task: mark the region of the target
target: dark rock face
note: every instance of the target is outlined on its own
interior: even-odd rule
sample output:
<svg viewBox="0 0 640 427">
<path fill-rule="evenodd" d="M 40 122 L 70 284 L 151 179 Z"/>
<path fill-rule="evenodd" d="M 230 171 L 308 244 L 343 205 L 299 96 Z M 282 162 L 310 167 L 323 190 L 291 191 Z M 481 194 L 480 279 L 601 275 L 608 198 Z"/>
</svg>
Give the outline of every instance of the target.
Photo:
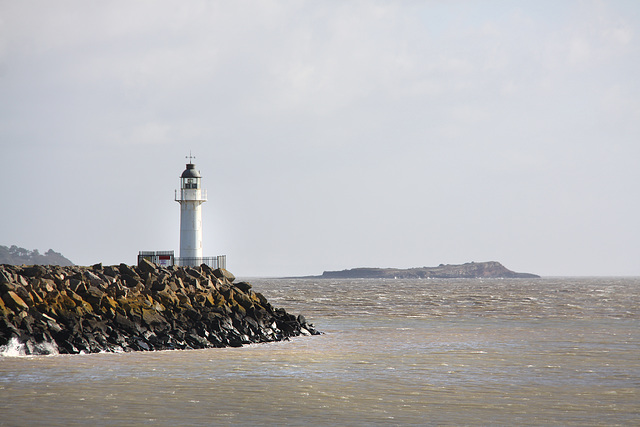
<svg viewBox="0 0 640 427">
<path fill-rule="evenodd" d="M 301 316 L 295 316 L 271 306 L 263 295 L 251 290 L 251 285 L 244 282 L 234 283 L 235 277 L 228 271 L 221 269 L 213 270 L 205 265 L 198 267 L 160 267 L 144 260 L 138 267 L 124 265 L 103 267 L 100 263 L 91 267 L 29 266 L 0 265 L 0 346 L 7 345 L 13 338 L 24 345 L 27 354 L 55 352 L 65 353 L 162 350 L 238 346 L 245 344 L 285 340 L 292 336 L 320 334 Z"/>
<path fill-rule="evenodd" d="M 336 271 L 325 271 L 320 278 L 400 278 L 404 279 L 411 278 L 539 278 L 540 276 L 528 273 L 517 273 L 507 269 L 502 264 L 493 261 L 491 262 L 482 262 L 478 263 L 472 262 L 459 265 L 441 265 L 437 267 L 423 267 L 407 269 L 381 268 L 357 268 L 348 270 Z"/>
</svg>

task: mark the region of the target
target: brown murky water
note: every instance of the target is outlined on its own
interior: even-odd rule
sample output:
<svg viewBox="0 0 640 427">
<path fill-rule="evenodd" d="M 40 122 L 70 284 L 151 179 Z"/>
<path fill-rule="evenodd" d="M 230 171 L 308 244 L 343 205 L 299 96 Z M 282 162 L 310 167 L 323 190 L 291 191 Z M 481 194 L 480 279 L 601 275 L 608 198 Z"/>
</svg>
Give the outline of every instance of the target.
<svg viewBox="0 0 640 427">
<path fill-rule="evenodd" d="M 640 425 L 640 278 L 548 278 L 536 280 L 365 280 L 343 281 L 252 279 L 255 290 L 263 292 L 275 306 L 281 306 L 293 313 L 302 313 L 326 335 L 300 338 L 288 342 L 227 349 L 144 353 L 11 357 L 12 349 L 6 349 L 0 359 L 0 425 L 373 425 Z"/>
</svg>

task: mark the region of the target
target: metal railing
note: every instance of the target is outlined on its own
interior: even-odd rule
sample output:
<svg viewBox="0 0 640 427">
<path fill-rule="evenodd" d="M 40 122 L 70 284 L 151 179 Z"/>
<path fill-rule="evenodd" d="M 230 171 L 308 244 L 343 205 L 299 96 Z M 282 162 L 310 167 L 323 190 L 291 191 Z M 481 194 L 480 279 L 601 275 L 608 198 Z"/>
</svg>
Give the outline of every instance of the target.
<svg viewBox="0 0 640 427">
<path fill-rule="evenodd" d="M 174 251 L 140 251 L 138 255 L 138 265 L 142 258 L 146 259 L 151 262 L 161 266 L 169 266 L 174 265 Z"/>
<path fill-rule="evenodd" d="M 201 264 L 205 264 L 210 267 L 214 269 L 218 268 L 222 268 L 226 269 L 226 255 L 222 255 L 214 257 L 178 257 L 174 258 L 175 266 L 200 266 Z"/>
<path fill-rule="evenodd" d="M 178 195 L 178 190 L 175 190 L 175 194 L 174 198 L 176 202 L 187 201 L 194 201 L 207 202 L 207 190 L 200 190 L 199 196 L 196 191 L 192 189 L 180 189 L 180 195 Z"/>
<path fill-rule="evenodd" d="M 200 266 L 201 264 L 205 264 L 214 269 L 218 268 L 222 268 L 226 269 L 226 255 L 222 255 L 213 257 L 174 257 L 174 251 L 140 251 L 138 255 L 138 265 L 143 258 L 151 262 L 164 267 L 175 265 L 176 266 Z"/>
</svg>

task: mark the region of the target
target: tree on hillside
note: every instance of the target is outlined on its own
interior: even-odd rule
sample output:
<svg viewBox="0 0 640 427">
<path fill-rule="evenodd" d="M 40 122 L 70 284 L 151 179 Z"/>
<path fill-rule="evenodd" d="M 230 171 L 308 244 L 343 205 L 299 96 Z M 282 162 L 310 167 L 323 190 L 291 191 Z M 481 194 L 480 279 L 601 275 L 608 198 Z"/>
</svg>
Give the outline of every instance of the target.
<svg viewBox="0 0 640 427">
<path fill-rule="evenodd" d="M 13 245 L 11 247 L 1 246 L 0 244 L 0 264 L 23 265 L 54 265 L 67 266 L 74 265 L 72 262 L 61 254 L 50 249 L 44 254 L 40 254 L 36 248 L 32 251 Z"/>
</svg>

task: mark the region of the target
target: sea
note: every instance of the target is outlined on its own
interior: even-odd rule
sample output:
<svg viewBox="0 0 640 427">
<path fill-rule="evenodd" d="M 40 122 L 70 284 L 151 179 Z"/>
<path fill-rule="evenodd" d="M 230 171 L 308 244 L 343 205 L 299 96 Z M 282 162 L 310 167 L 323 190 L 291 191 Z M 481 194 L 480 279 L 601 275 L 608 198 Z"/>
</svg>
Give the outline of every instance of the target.
<svg viewBox="0 0 640 427">
<path fill-rule="evenodd" d="M 498 425 L 623 426 L 640 425 L 640 278 L 546 278 L 536 279 L 439 279 L 405 280 L 250 279 L 253 289 L 264 294 L 272 304 L 294 314 L 303 314 L 324 335 L 298 337 L 285 342 L 250 345 L 242 348 L 74 355 L 21 356 L 19 346 L 5 346 L 0 357 L 0 426 L 130 426 L 293 425 L 297 426 L 444 425 Z"/>
</svg>

